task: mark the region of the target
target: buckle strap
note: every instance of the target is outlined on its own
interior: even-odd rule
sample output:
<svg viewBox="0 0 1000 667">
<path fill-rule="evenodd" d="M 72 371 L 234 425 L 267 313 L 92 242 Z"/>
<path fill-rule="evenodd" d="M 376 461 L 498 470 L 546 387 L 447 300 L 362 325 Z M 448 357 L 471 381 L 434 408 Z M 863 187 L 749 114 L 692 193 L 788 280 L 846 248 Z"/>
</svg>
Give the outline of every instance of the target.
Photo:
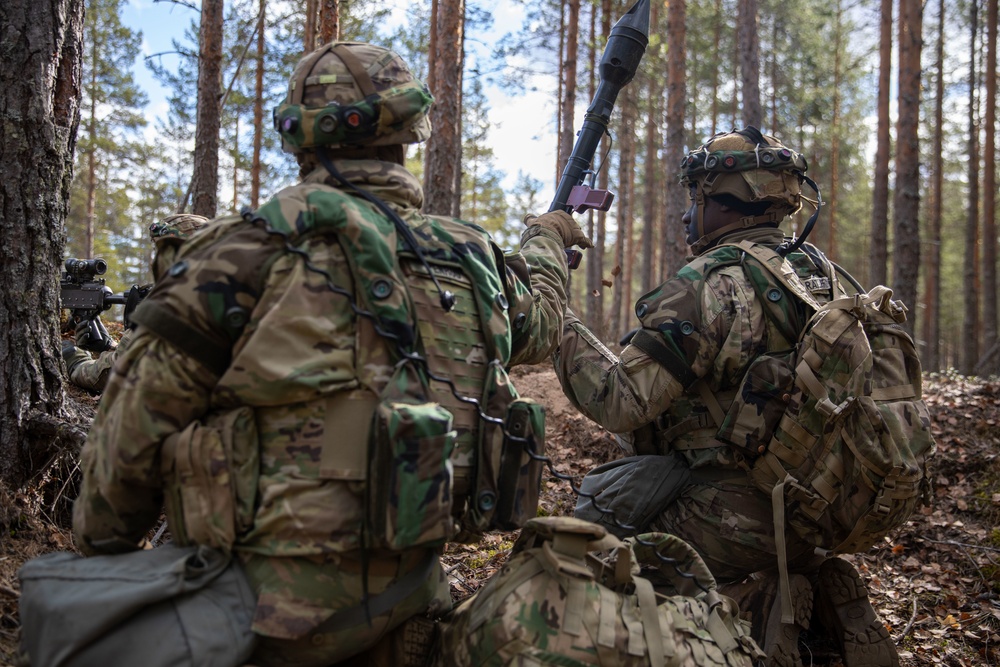
<svg viewBox="0 0 1000 667">
<path fill-rule="evenodd" d="M 424 560 L 381 592 L 366 599 L 361 604 L 337 611 L 316 627 L 313 632 L 320 633 L 357 626 L 367 622 L 368 618 L 375 618 L 382 615 L 398 605 L 430 580 L 439 561 L 437 553 L 429 549 Z"/>
</svg>

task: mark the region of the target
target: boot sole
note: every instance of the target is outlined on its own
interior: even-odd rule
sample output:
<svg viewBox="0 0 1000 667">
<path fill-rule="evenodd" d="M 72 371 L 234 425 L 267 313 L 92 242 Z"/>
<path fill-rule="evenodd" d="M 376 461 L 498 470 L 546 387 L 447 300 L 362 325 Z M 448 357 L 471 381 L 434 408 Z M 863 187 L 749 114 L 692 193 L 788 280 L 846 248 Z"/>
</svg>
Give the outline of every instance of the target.
<svg viewBox="0 0 1000 667">
<path fill-rule="evenodd" d="M 764 633 L 764 650 L 766 652 L 765 667 L 803 667 L 798 645 L 800 633 L 804 630 L 808 630 L 813 608 L 813 588 L 807 578 L 801 575 L 789 575 L 789 586 L 794 624 L 781 623 L 781 598 L 780 593 L 775 597 Z"/>
<path fill-rule="evenodd" d="M 868 599 L 868 590 L 856 569 L 848 561 L 833 558 L 824 562 L 820 569 L 818 593 L 820 603 L 817 607 L 821 621 L 831 632 L 841 651 L 845 667 L 899 667 L 899 660 L 896 648 L 884 625 L 880 622 Z"/>
</svg>

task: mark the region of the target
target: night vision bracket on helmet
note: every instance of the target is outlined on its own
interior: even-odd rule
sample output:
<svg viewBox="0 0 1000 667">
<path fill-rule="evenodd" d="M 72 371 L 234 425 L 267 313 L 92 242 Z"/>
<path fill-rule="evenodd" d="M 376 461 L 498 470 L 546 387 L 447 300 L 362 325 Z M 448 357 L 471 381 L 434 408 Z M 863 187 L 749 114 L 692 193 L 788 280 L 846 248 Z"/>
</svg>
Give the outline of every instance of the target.
<svg viewBox="0 0 1000 667">
<path fill-rule="evenodd" d="M 416 143 L 427 139 L 430 133 L 428 113 L 434 99 L 425 84 L 414 77 L 398 54 L 379 46 L 355 42 L 332 42 L 303 58 L 291 76 L 286 98 L 272 113 L 274 128 L 282 138 L 284 151 L 292 153 L 307 153 L 321 147 L 332 149 Z"/>
<path fill-rule="evenodd" d="M 315 148 L 319 146 L 347 146 L 368 144 L 380 137 L 408 130 L 425 117 L 433 101 L 433 97 L 424 85 L 417 81 L 367 96 L 354 104 L 344 105 L 332 101 L 325 106 L 316 108 L 298 104 L 283 103 L 273 110 L 274 129 L 279 133 L 286 144 L 301 149 Z"/>
<path fill-rule="evenodd" d="M 822 199 L 815 182 L 805 175 L 809 165 L 803 155 L 783 145 L 775 137 L 763 135 L 755 126 L 716 135 L 684 157 L 680 163 L 679 181 L 691 187 L 697 210 L 698 239 L 691 246 L 696 255 L 712 246 L 727 234 L 742 229 L 780 222 L 785 216 L 799 211 L 803 198 L 816 208 L 798 239 L 782 245 L 779 250 L 783 255 L 799 247 L 814 226 L 822 204 Z M 749 204 L 770 204 L 765 212 L 745 215 L 737 221 L 709 232 L 705 229 L 704 208 L 707 197 L 726 195 Z M 817 194 L 815 201 L 802 197 L 801 183 L 809 185 Z"/>
</svg>

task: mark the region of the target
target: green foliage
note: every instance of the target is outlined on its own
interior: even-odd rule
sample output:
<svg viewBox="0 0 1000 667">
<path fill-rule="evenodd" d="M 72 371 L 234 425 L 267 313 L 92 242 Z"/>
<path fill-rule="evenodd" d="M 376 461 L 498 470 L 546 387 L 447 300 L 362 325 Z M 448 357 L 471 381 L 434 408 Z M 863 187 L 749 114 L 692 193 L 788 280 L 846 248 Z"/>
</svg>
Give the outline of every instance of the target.
<svg viewBox="0 0 1000 667">
<path fill-rule="evenodd" d="M 462 217 L 485 228 L 500 241 L 511 238 L 514 232 L 509 226 L 507 216 L 507 203 L 501 185 L 504 174 L 495 167 L 494 151 L 486 143 L 490 128 L 488 110 L 481 80 L 473 78 L 465 92 L 463 102 L 463 163 L 461 197 Z"/>
</svg>

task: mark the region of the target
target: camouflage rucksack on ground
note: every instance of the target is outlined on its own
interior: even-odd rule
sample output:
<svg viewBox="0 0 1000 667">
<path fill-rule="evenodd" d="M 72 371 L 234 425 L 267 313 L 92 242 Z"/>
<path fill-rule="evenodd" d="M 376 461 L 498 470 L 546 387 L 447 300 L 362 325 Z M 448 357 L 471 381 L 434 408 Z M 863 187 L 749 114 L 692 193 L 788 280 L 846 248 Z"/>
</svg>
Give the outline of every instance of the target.
<svg viewBox="0 0 1000 667">
<path fill-rule="evenodd" d="M 718 437 L 740 450 L 752 464 L 750 478 L 757 488 L 772 496 L 780 569 L 784 569 L 783 535 L 786 524 L 811 545 L 831 553 L 863 552 L 907 519 L 927 488 L 925 459 L 934 452 L 929 415 L 921 393 L 921 366 L 912 340 L 899 324 L 905 320 L 905 306 L 891 299 L 892 291 L 884 286 L 850 296 L 834 293 L 834 300 L 821 306 L 782 255 L 766 247 L 746 242 L 738 245 L 752 260 L 746 263 L 765 270 L 747 269 L 767 314 L 778 325 L 777 304 L 789 292 L 809 309 L 804 330 L 782 334 L 790 340 L 799 340 L 793 351 L 765 354 L 753 362 L 743 380 L 738 395 L 722 421 Z"/>
<path fill-rule="evenodd" d="M 622 542 L 595 524 L 568 517 L 532 518 L 524 528 L 506 565 L 474 596 L 465 602 L 445 621 L 436 664 L 454 667 L 498 667 L 502 665 L 535 665 L 639 667 L 750 666 L 762 655 L 749 634 L 749 624 L 739 620 L 734 601 L 716 593 L 716 582 L 705 564 L 689 544 L 669 534 L 648 534 Z M 671 565 L 658 557 L 657 553 L 673 560 Z M 601 558 L 594 551 L 608 554 Z"/>
</svg>

